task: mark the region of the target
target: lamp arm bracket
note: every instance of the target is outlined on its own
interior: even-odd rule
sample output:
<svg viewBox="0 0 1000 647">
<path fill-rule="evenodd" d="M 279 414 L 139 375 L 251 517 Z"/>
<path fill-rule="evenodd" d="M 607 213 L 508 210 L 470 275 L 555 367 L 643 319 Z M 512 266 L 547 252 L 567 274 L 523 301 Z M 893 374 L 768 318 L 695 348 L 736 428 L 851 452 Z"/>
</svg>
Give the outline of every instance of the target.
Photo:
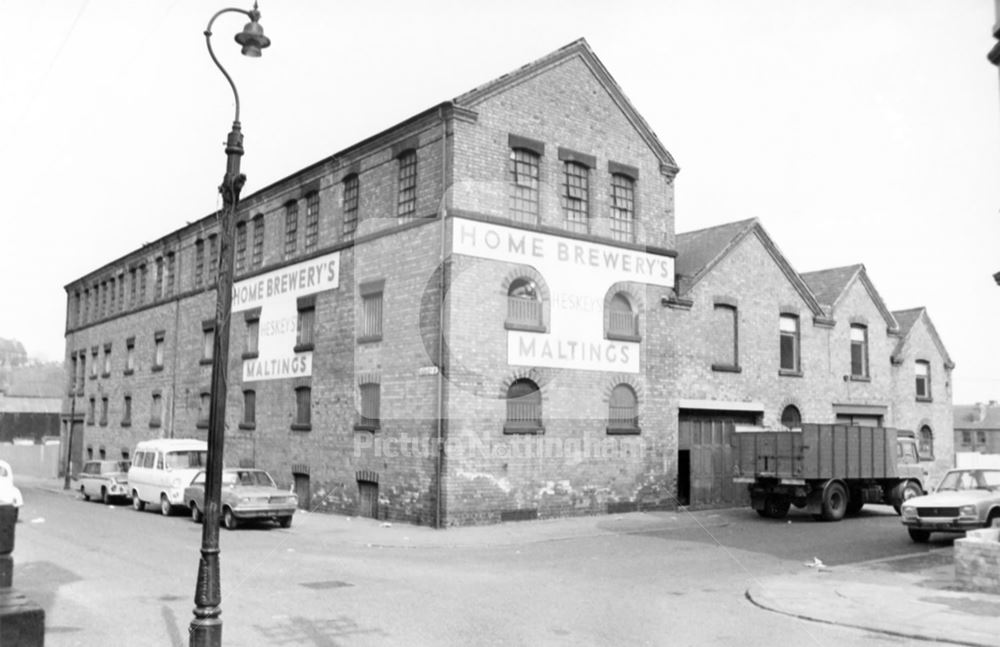
<svg viewBox="0 0 1000 647">
<path fill-rule="evenodd" d="M 206 39 L 206 44 L 211 58 L 228 82 L 234 94 L 235 106 L 235 114 L 234 121 L 239 123 L 240 111 L 240 104 L 238 92 L 232 78 L 222 65 L 214 53 L 211 43 L 212 30 L 212 26 L 215 20 L 221 15 L 225 13 L 232 12 L 243 14 L 252 20 L 256 19 L 254 15 L 256 13 L 259 18 L 259 12 L 253 11 L 252 12 L 237 8 L 225 8 L 215 13 L 210 20 L 204 32 Z"/>
</svg>

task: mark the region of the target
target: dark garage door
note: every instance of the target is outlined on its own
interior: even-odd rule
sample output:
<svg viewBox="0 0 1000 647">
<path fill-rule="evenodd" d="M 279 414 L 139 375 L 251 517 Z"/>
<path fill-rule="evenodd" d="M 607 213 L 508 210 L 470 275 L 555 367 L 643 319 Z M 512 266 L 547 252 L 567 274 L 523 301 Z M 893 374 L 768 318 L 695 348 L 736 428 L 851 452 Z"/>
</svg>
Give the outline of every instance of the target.
<svg viewBox="0 0 1000 647">
<path fill-rule="evenodd" d="M 759 414 L 751 412 L 690 412 L 682 410 L 679 419 L 677 496 L 679 504 L 697 507 L 719 507 L 749 505 L 749 500 L 746 485 L 733 483 L 734 452 L 732 446 L 732 436 L 735 424 L 758 424 Z"/>
</svg>

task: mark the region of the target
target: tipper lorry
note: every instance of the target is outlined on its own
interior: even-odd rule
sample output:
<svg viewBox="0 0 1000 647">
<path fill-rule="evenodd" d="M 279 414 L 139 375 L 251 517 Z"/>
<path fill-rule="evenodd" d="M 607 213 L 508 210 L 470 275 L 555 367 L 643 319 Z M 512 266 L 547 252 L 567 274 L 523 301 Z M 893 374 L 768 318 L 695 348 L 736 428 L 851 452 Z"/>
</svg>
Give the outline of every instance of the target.
<svg viewBox="0 0 1000 647">
<path fill-rule="evenodd" d="M 903 501 L 923 494 L 925 471 L 920 467 L 915 438 L 890 428 L 805 423 L 799 429 L 776 431 L 770 430 L 736 431 L 733 435 L 736 460 L 734 482 L 748 484 L 751 506 L 764 518 L 784 518 L 791 505 L 808 510 L 817 520 L 838 521 L 846 515 L 858 513 L 865 503 L 885 503 L 893 506 L 898 514 Z"/>
</svg>

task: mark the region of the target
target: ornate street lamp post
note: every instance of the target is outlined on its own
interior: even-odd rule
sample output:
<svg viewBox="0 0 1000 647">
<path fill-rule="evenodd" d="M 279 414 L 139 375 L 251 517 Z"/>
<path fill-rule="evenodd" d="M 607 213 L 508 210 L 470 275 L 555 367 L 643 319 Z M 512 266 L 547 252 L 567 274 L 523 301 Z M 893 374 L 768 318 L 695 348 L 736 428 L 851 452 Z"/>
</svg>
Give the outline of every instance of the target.
<svg viewBox="0 0 1000 647">
<path fill-rule="evenodd" d="M 271 45 L 259 23 L 260 14 L 256 3 L 251 11 L 227 7 L 213 15 L 204 33 L 209 54 L 232 88 L 235 101 L 235 117 L 226 143 L 227 165 L 220 191 L 224 203 L 219 213 L 220 235 L 219 266 L 211 380 L 208 443 L 201 553 L 195 596 L 194 618 L 190 625 L 190 647 L 220 646 L 222 633 L 219 549 L 219 530 L 222 469 L 223 465 L 229 336 L 234 263 L 232 247 L 236 212 L 240 193 L 246 178 L 240 171 L 240 160 L 244 152 L 239 113 L 240 109 L 239 96 L 233 81 L 216 57 L 211 45 L 212 25 L 219 16 L 228 12 L 242 13 L 251 20 L 235 38 L 245 56 L 260 57 L 262 49 Z"/>
</svg>

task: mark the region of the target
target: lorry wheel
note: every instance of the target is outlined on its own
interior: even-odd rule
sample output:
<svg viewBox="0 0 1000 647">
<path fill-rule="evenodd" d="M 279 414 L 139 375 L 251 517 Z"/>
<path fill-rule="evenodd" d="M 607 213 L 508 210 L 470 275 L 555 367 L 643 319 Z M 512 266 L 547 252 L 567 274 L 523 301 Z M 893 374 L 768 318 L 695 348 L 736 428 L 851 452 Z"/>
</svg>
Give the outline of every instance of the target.
<svg viewBox="0 0 1000 647">
<path fill-rule="evenodd" d="M 789 500 L 783 497 L 775 496 L 769 496 L 765 501 L 764 511 L 767 513 L 764 516 L 771 518 L 778 519 L 784 518 L 788 513 L 790 505 Z"/>
<path fill-rule="evenodd" d="M 897 515 L 901 515 L 901 505 L 907 500 L 924 494 L 919 484 L 913 481 L 908 481 L 897 488 L 899 493 L 893 502 L 893 507 Z"/>
<path fill-rule="evenodd" d="M 856 515 L 860 512 L 864 505 L 864 500 L 861 491 L 857 490 L 850 490 L 846 511 L 846 514 L 851 516 Z"/>
<path fill-rule="evenodd" d="M 846 488 L 840 483 L 835 482 L 829 484 L 824 491 L 823 496 L 821 518 L 825 521 L 840 521 L 846 514 L 849 497 Z"/>
<path fill-rule="evenodd" d="M 929 540 L 930 532 L 925 530 L 914 528 L 908 528 L 909 535 L 914 542 L 921 543 L 927 543 Z"/>
</svg>

